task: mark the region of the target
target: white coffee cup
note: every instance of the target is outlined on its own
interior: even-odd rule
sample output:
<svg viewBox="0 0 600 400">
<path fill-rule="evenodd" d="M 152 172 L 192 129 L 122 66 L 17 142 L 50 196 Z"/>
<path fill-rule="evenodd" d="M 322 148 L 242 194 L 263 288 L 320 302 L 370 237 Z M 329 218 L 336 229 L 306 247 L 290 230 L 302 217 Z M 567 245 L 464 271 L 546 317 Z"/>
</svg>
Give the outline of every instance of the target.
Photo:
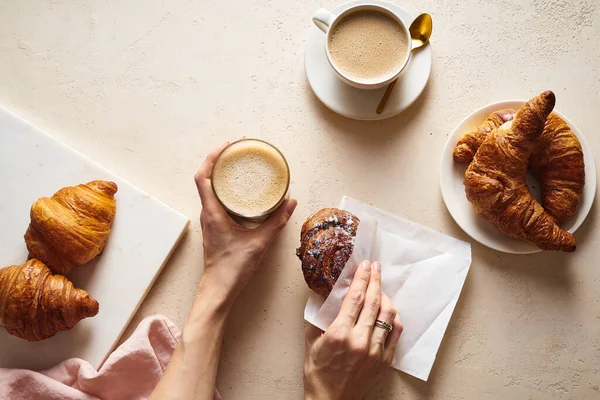
<svg viewBox="0 0 600 400">
<path fill-rule="evenodd" d="M 383 6 L 366 3 L 353 6 L 344 11 L 337 16 L 325 9 L 320 9 L 316 11 L 312 19 L 317 27 L 326 34 L 325 46 L 328 60 L 333 69 L 343 82 L 354 87 L 362 89 L 376 89 L 387 85 L 398 78 L 398 77 L 409 61 L 412 48 L 410 32 L 399 16 L 391 10 Z M 368 11 L 370 10 L 377 11 L 385 14 L 394 19 L 405 32 L 407 39 L 407 50 L 405 59 L 393 76 L 385 78 L 385 80 L 377 81 L 362 82 L 344 75 L 336 66 L 332 61 L 330 54 L 329 45 L 331 33 L 335 30 L 336 25 L 346 17 L 358 11 Z"/>
</svg>

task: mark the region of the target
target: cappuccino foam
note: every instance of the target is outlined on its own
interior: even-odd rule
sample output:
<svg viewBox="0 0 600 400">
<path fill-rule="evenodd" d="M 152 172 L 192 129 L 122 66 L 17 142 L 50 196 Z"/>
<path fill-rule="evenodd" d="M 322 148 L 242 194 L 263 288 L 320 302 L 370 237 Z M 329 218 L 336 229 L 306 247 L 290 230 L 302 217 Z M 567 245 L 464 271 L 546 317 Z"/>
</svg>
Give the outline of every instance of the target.
<svg viewBox="0 0 600 400">
<path fill-rule="evenodd" d="M 383 12 L 374 10 L 359 10 L 344 17 L 332 30 L 328 44 L 330 57 L 332 62 L 341 74 L 354 81 L 366 83 L 384 81 L 394 76 L 403 65 L 408 53 L 408 39 L 404 30 L 398 21 Z"/>
<path fill-rule="evenodd" d="M 226 208 L 235 213 L 247 217 L 257 216 L 270 210 L 277 205 L 285 195 L 288 187 L 289 179 L 288 168 L 284 158 L 276 149 L 265 143 L 253 140 L 247 140 L 234 143 L 223 152 L 216 162 L 213 171 L 212 180 L 215 193 Z"/>
</svg>

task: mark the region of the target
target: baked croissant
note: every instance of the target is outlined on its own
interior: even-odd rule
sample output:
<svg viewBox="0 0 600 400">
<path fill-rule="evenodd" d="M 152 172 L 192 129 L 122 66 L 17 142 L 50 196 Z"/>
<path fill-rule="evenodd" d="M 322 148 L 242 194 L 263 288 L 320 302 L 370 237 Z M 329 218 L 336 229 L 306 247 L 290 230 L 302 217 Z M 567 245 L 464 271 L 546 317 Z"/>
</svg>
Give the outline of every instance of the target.
<svg viewBox="0 0 600 400">
<path fill-rule="evenodd" d="M 546 120 L 555 105 L 555 96 L 551 91 L 547 91 L 530 100 L 517 112 L 513 121 L 509 121 L 489 134 L 479 148 L 472 162 L 466 170 L 464 183 L 467 197 L 477 212 L 490 222 L 500 231 L 511 237 L 527 240 L 544 250 L 574 251 L 577 244 L 573 235 L 561 229 L 553 219 L 531 195 L 526 183 L 526 174 L 528 162 L 536 143 L 542 134 Z"/>
<path fill-rule="evenodd" d="M 548 116 L 543 132 L 538 141 L 529 162 L 530 170 L 540 184 L 543 206 L 559 225 L 575 214 L 585 182 L 585 169 L 583 152 L 579 141 L 566 122 L 556 114 L 552 113 Z M 475 153 L 490 131 L 513 119 L 516 111 L 508 109 L 493 113 L 475 130 L 464 135 L 459 141 L 453 153 L 454 161 L 460 163 L 470 163 Z"/>
<path fill-rule="evenodd" d="M 584 157 L 581 144 L 566 122 L 556 114 L 552 113 L 548 116 L 543 133 L 537 143 L 529 164 L 531 171 L 540 184 L 543 204 L 544 208 L 555 220 L 559 225 L 575 214 L 585 182 L 585 172 Z"/>
<path fill-rule="evenodd" d="M 82 319 L 95 316 L 99 310 L 98 302 L 82 289 L 76 289 L 68 279 L 59 275 L 52 275 L 50 270 L 40 261 L 33 259 L 19 266 L 15 265 L 0 269 L 0 324 L 6 329 L 9 334 L 31 341 L 38 341 L 52 337 L 58 332 L 71 329 Z"/>
<path fill-rule="evenodd" d="M 62 188 L 50 198 L 41 198 L 34 202 L 31 208 L 30 215 L 31 221 L 25 235 L 25 240 L 29 253 L 29 258 L 35 258 L 41 260 L 55 273 L 66 276 L 70 273 L 73 266 L 87 263 L 102 251 L 107 241 L 116 210 L 116 203 L 114 196 L 118 189 L 114 182 L 98 180 L 76 186 Z"/>
<path fill-rule="evenodd" d="M 516 111 L 511 109 L 502 110 L 496 111 L 489 115 L 483 123 L 473 131 L 469 132 L 462 136 L 454 150 L 453 155 L 454 161 L 458 163 L 470 163 L 478 149 L 490 132 L 505 123 L 513 119 Z"/>
<path fill-rule="evenodd" d="M 296 254 L 302 262 L 302 269 L 306 283 L 315 292 L 325 297 L 328 296 L 353 251 L 355 237 L 359 222 L 359 218 L 348 212 L 333 208 L 325 208 L 311 215 L 304 223 L 301 230 L 301 246 L 297 250 Z"/>
</svg>

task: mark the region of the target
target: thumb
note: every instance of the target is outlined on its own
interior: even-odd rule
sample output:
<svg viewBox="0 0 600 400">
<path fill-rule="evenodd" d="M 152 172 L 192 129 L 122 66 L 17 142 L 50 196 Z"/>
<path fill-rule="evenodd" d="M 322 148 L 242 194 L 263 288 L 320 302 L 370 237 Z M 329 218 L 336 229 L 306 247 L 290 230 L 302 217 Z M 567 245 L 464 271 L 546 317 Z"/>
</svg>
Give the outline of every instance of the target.
<svg viewBox="0 0 600 400">
<path fill-rule="evenodd" d="M 290 199 L 285 202 L 257 228 L 258 234 L 264 237 L 267 242 L 272 242 L 275 238 L 283 229 L 286 225 L 295 209 L 297 205 L 297 201 L 294 199 Z"/>
</svg>

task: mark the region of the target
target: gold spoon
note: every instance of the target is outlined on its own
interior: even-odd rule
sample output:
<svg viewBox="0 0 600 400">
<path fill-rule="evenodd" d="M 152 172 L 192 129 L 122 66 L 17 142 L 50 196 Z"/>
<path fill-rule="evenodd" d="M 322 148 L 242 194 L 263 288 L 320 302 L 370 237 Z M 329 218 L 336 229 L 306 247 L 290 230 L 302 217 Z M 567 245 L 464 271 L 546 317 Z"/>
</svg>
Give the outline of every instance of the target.
<svg viewBox="0 0 600 400">
<path fill-rule="evenodd" d="M 432 19 L 430 15 L 425 13 L 418 16 L 410 25 L 409 30 L 411 37 L 412 47 L 411 51 L 412 51 L 427 44 L 432 33 Z M 397 81 L 397 79 L 389 84 L 377 108 L 377 114 L 381 114 Z"/>
</svg>

